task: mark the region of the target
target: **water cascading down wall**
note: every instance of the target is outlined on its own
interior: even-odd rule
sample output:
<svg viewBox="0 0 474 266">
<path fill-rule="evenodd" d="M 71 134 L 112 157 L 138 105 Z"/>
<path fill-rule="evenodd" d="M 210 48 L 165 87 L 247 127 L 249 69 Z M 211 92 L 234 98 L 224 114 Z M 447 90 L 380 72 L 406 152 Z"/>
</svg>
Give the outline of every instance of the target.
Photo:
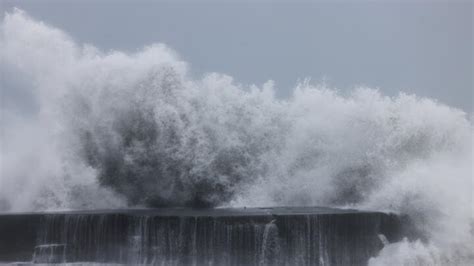
<svg viewBox="0 0 474 266">
<path fill-rule="evenodd" d="M 14 262 L 53 263 L 80 262 L 136 264 L 185 265 L 365 265 L 370 257 L 376 256 L 386 240 L 391 242 L 399 239 L 403 233 L 402 218 L 396 215 L 383 213 L 308 207 L 309 208 L 265 208 L 197 210 L 185 209 L 116 210 L 80 212 L 4 214 L 0 215 L 0 262 Z"/>
</svg>

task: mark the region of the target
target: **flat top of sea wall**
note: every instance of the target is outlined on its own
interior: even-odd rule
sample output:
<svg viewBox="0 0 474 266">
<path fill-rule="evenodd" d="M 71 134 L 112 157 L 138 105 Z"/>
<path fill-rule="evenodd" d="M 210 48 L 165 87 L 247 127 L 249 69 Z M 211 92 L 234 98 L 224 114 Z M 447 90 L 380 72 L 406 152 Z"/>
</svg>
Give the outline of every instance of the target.
<svg viewBox="0 0 474 266">
<path fill-rule="evenodd" d="M 262 207 L 260 208 L 216 208 L 202 209 L 180 208 L 169 208 L 125 209 L 86 210 L 70 210 L 58 211 L 36 212 L 12 212 L 0 213 L 0 216 L 21 215 L 34 215 L 39 214 L 43 215 L 52 214 L 75 214 L 79 215 L 104 214 L 120 214 L 146 216 L 162 216 L 205 217 L 249 216 L 271 216 L 276 215 L 280 216 L 309 215 L 340 214 L 359 213 L 380 213 L 382 212 L 370 211 L 364 211 L 352 209 L 343 209 L 323 207 Z"/>
</svg>

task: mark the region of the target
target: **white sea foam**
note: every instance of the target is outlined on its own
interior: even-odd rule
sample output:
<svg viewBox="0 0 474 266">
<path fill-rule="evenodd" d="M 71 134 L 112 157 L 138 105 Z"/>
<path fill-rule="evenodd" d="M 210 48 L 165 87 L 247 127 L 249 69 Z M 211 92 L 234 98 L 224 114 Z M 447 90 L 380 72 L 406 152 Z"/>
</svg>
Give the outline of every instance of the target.
<svg viewBox="0 0 474 266">
<path fill-rule="evenodd" d="M 196 80 L 187 73 L 187 66 L 174 51 L 161 43 L 148 46 L 137 52 L 101 51 L 91 45 L 80 45 L 62 31 L 31 18 L 20 9 L 5 15 L 0 27 L 0 69 L 4 74 L 4 83 L 22 94 L 21 101 L 31 100 L 31 110 L 22 110 L 19 100 L 8 96 L 1 105 L 0 208 L 4 211 L 110 208 L 141 205 L 158 206 L 180 205 L 235 206 L 315 205 L 345 206 L 407 213 L 427 236 L 426 242 L 406 240 L 386 246 L 378 257 L 369 262 L 374 265 L 423 265 L 469 264 L 474 260 L 472 228 L 473 200 L 473 123 L 465 113 L 432 100 L 402 93 L 394 97 L 385 96 L 376 89 L 356 88 L 346 95 L 326 86 L 302 82 L 288 99 L 275 99 L 272 81 L 259 86 L 245 86 L 222 74 L 210 73 Z"/>
</svg>

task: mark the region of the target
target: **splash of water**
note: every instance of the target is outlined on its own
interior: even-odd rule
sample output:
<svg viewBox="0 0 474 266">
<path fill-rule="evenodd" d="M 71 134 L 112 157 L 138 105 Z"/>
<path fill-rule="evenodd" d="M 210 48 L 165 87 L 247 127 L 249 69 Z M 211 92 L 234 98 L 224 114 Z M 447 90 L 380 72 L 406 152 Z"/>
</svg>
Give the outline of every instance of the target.
<svg viewBox="0 0 474 266">
<path fill-rule="evenodd" d="M 212 72 L 197 80 L 189 76 L 186 65 L 174 51 L 162 44 L 156 44 L 130 54 L 117 51 L 103 52 L 90 45 L 80 45 L 62 31 L 34 20 L 19 9 L 5 15 L 0 27 L 0 70 L 5 74 L 3 84 L 15 89 L 22 101 L 10 95 L 1 107 L 0 194 L 0 209 L 14 211 L 51 209 L 108 208 L 131 206 L 246 206 L 313 205 L 350 206 L 407 213 L 427 238 L 424 243 L 406 241 L 388 246 L 370 263 L 377 265 L 392 261 L 394 256 L 407 265 L 442 265 L 448 262 L 461 264 L 473 259 L 472 249 L 473 177 L 472 171 L 473 125 L 464 112 L 432 100 L 402 93 L 395 97 L 388 97 L 371 88 L 357 88 L 346 95 L 325 86 L 304 82 L 298 85 L 289 99 L 279 100 L 273 96 L 274 84 L 270 81 L 259 87 L 239 84 L 228 76 Z M 28 109 L 19 103 L 29 100 Z"/>
</svg>

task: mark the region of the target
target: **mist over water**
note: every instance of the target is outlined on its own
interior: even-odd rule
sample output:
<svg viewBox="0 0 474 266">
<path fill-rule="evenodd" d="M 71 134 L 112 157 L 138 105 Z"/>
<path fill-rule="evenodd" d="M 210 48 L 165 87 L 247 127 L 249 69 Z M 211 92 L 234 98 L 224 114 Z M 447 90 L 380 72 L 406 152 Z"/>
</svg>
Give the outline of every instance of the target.
<svg viewBox="0 0 474 266">
<path fill-rule="evenodd" d="M 0 211 L 24 211 L 109 208 L 145 206 L 181 206 L 204 207 L 238 206 L 317 205 L 391 211 L 408 214 L 427 239 L 400 242 L 386 246 L 378 257 L 369 262 L 374 265 L 424 265 L 468 264 L 474 261 L 473 215 L 473 123 L 464 112 L 433 100 L 402 93 L 394 97 L 389 97 L 372 88 L 356 88 L 348 93 L 342 93 L 323 84 L 299 83 L 289 99 L 274 98 L 274 85 L 271 80 L 261 86 L 240 84 L 227 75 L 211 73 L 199 78 L 189 76 L 188 65 L 172 50 L 161 43 L 148 46 L 134 53 L 115 51 L 101 51 L 89 44 L 79 44 L 62 31 L 31 18 L 19 9 L 5 15 L 0 27 L 0 67 L 3 83 L 18 91 L 21 100 L 12 96 L 2 99 L 1 111 L 0 182 Z M 22 101 L 31 101 L 31 109 L 21 106 Z"/>
</svg>

